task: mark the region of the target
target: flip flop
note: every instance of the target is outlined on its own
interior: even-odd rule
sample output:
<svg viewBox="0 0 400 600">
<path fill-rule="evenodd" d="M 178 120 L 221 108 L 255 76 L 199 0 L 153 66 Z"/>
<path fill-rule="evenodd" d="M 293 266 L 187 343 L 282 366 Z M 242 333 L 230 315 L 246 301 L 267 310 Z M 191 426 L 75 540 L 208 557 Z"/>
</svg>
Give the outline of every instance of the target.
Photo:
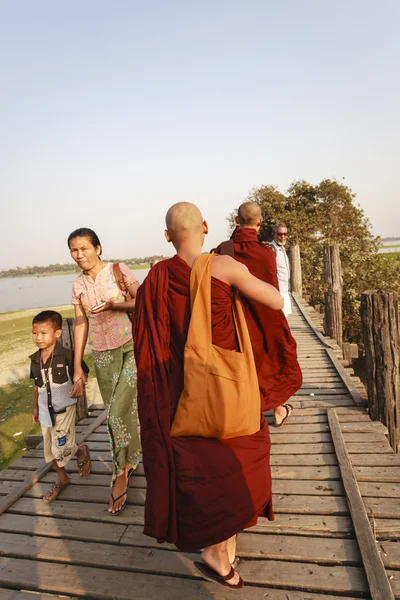
<svg viewBox="0 0 400 600">
<path fill-rule="evenodd" d="M 64 484 L 59 484 L 55 482 L 53 482 L 53 483 L 49 489 L 43 497 L 43 499 L 44 503 L 48 504 L 54 502 L 58 497 L 62 490 L 66 488 L 70 483 L 69 479 L 68 482 Z M 51 497 L 52 495 L 57 489 L 57 492 L 54 497 Z M 49 499 L 45 497 L 49 495 L 51 498 Z"/>
<path fill-rule="evenodd" d="M 124 496 L 127 495 L 128 489 L 128 485 L 126 489 L 121 495 L 116 498 L 114 498 L 113 493 L 111 493 L 112 507 L 113 508 L 116 502 Z M 120 508 L 120 509 L 114 512 L 109 512 L 110 515 L 114 516 L 122 512 L 122 511 L 125 507 L 127 503 L 127 500 L 125 500 L 125 501 Z"/>
<path fill-rule="evenodd" d="M 236 573 L 235 569 L 232 567 L 230 571 L 227 576 L 222 576 L 213 569 L 207 565 L 203 562 L 199 562 L 195 561 L 194 565 L 206 580 L 219 584 L 229 589 L 236 590 L 243 589 L 244 583 L 241 577 L 239 575 L 239 582 L 234 585 L 227 583 Z"/>
<path fill-rule="evenodd" d="M 85 443 L 86 455 L 86 456 L 84 460 L 80 462 L 77 462 L 77 465 L 80 476 L 85 478 L 86 477 L 90 474 L 91 468 L 91 463 L 90 452 L 88 447 Z M 89 470 L 87 474 L 85 475 L 81 474 L 83 473 L 83 469 L 84 467 L 89 461 Z"/>
<path fill-rule="evenodd" d="M 286 415 L 280 423 L 278 425 L 275 421 L 274 424 L 274 426 L 278 428 L 283 426 L 284 423 L 291 414 L 292 414 L 293 410 L 294 410 L 292 405 L 287 403 L 282 405 L 286 410 Z"/>
</svg>

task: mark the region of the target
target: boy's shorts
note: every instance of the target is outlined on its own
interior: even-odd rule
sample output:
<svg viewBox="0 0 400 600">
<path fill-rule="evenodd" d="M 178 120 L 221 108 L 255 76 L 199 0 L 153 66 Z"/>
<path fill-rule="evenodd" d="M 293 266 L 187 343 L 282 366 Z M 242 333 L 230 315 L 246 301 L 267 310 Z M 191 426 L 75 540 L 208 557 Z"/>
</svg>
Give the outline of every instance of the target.
<svg viewBox="0 0 400 600">
<path fill-rule="evenodd" d="M 52 427 L 42 427 L 44 450 L 44 457 L 46 463 L 52 462 L 55 458 L 59 467 L 64 467 L 75 454 L 78 448 L 75 439 L 75 426 L 76 404 L 67 407 L 65 412 L 55 415 L 55 425 Z"/>
</svg>

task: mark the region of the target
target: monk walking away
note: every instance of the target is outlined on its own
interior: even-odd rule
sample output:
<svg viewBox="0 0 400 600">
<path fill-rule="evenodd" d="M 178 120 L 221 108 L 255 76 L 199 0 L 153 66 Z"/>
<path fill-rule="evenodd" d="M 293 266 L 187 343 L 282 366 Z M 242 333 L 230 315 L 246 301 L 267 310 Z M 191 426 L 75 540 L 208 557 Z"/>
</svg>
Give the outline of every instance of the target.
<svg viewBox="0 0 400 600">
<path fill-rule="evenodd" d="M 251 340 L 258 377 L 263 411 L 274 409 L 274 423 L 276 427 L 281 427 L 293 410 L 293 406 L 285 402 L 302 386 L 302 375 L 297 356 L 297 345 L 292 335 L 283 311 L 274 311 L 249 297 L 242 300 Z M 251 274 L 279 290 L 277 266 L 274 250 L 258 241 L 258 234 L 262 224 L 262 216 L 260 204 L 248 200 L 239 207 L 236 219 L 237 226 L 230 241 L 224 242 L 215 250 L 221 254 L 229 254 L 247 267 Z"/>
<path fill-rule="evenodd" d="M 202 255 L 202 248 L 208 227 L 197 207 L 189 203 L 178 203 L 170 208 L 166 217 L 166 239 L 175 246 L 176 255 L 155 265 L 138 291 L 135 317 L 133 326 L 138 374 L 138 408 L 141 425 L 143 460 L 147 483 L 144 533 L 162 542 L 172 543 L 185 552 L 201 550 L 202 562 L 194 563 L 204 577 L 232 589 L 239 589 L 244 584 L 234 567 L 237 533 L 243 529 L 255 525 L 259 515 L 273 520 L 270 462 L 270 440 L 268 427 L 263 417 L 255 367 L 247 329 L 235 288 L 244 296 L 274 310 L 283 309 L 283 299 L 274 287 L 256 278 L 242 265 L 228 256 Z M 235 393 L 235 411 L 226 404 L 226 386 Z M 250 405 L 251 418 L 244 427 L 241 420 Z M 207 324 L 204 328 L 193 327 L 193 320 Z M 249 396 L 244 388 L 256 389 L 255 395 Z M 235 422 L 236 411 L 241 413 Z"/>
<path fill-rule="evenodd" d="M 32 322 L 32 338 L 39 351 L 31 355 L 31 377 L 34 381 L 34 404 L 32 419 L 35 423 L 39 420 L 42 428 L 44 451 L 44 456 L 46 463 L 52 462 L 58 477 L 43 498 L 45 503 L 50 503 L 56 500 L 61 491 L 71 482 L 65 468 L 69 461 L 76 455 L 79 473 L 81 477 L 87 477 L 90 472 L 91 464 L 89 450 L 87 445 L 77 446 L 75 439 L 75 423 L 77 398 L 83 395 L 84 383 L 81 378 L 73 384 L 73 352 L 69 349 L 63 347 L 59 340 L 62 333 L 62 316 L 56 311 L 46 310 L 35 316 Z M 82 366 L 85 372 L 90 371 L 84 362 Z"/>
</svg>

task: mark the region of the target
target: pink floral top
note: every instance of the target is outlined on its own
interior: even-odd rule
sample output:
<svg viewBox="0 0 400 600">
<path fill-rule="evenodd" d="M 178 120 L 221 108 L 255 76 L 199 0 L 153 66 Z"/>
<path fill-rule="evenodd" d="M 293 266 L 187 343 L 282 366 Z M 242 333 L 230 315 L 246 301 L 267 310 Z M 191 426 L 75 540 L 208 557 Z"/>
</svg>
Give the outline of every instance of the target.
<svg viewBox="0 0 400 600">
<path fill-rule="evenodd" d="M 96 314 L 92 313 L 88 310 L 104 301 L 111 300 L 118 302 L 124 302 L 125 298 L 116 282 L 113 271 L 112 263 L 107 263 L 105 267 L 98 273 L 94 281 L 91 277 L 82 273 L 73 281 L 72 298 L 72 304 L 82 306 L 88 318 L 89 324 L 89 346 L 95 351 L 112 350 L 119 347 L 132 338 L 132 325 L 127 313 L 120 311 L 106 311 Z M 123 262 L 119 264 L 126 287 L 138 281 L 133 273 Z"/>
</svg>

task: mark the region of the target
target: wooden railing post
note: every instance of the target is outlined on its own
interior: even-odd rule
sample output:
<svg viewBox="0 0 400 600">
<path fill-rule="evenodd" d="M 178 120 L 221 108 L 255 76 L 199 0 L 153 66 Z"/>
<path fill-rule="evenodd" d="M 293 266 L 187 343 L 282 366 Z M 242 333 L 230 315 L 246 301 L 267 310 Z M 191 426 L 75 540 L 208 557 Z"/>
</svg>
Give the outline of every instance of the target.
<svg viewBox="0 0 400 600">
<path fill-rule="evenodd" d="M 73 335 L 74 327 L 74 318 L 64 318 L 63 320 L 62 339 L 61 337 L 63 346 L 67 348 L 74 349 L 74 339 Z M 77 402 L 76 409 L 76 423 L 83 419 L 88 417 L 88 409 L 87 402 L 86 393 L 85 390 L 83 396 L 79 397 Z"/>
<path fill-rule="evenodd" d="M 338 246 L 334 245 L 332 246 L 324 246 L 324 296 L 325 300 L 324 327 L 325 334 L 335 340 L 339 346 L 342 346 L 342 334 L 343 330 L 342 319 L 342 287 L 343 285 L 341 264 L 339 250 Z"/>
<path fill-rule="evenodd" d="M 388 428 L 390 445 L 397 454 L 400 450 L 400 354 L 399 315 L 398 295 L 394 292 L 386 291 L 367 291 L 362 293 L 360 309 L 363 336 L 365 349 L 369 412 L 372 420 L 379 420 Z"/>
<path fill-rule="evenodd" d="M 291 292 L 298 294 L 301 298 L 302 294 L 302 273 L 301 269 L 300 248 L 298 244 L 289 246 L 288 252 L 290 261 L 290 272 Z"/>
</svg>

